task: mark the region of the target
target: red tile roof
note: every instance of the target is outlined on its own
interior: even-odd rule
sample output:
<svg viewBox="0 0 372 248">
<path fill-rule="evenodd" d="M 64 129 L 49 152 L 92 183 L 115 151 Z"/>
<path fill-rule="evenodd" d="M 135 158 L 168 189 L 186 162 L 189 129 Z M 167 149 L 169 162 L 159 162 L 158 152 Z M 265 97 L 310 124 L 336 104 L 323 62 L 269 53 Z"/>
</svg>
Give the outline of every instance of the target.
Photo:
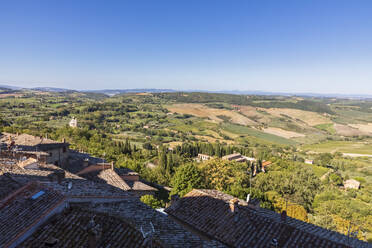
<svg viewBox="0 0 372 248">
<path fill-rule="evenodd" d="M 236 207 L 237 211 L 233 212 L 230 210 L 229 201 L 234 197 L 215 190 L 193 190 L 175 203 L 165 210 L 168 214 L 208 236 L 217 240 L 231 247 L 269 247 L 274 238 L 278 241 L 278 247 L 371 247 L 369 244 L 356 239 L 349 238 L 344 235 L 307 223 L 287 217 L 285 221 L 281 221 L 280 214 L 264 209 L 251 207 L 242 201 Z"/>
<path fill-rule="evenodd" d="M 8 145 L 10 138 L 13 142 L 14 140 L 15 145 L 26 146 L 32 146 L 50 144 L 63 144 L 65 143 L 55 141 L 47 138 L 35 136 L 27 134 L 21 134 L 17 135 L 17 134 L 6 133 L 2 133 L 1 135 L 0 133 L 0 142 L 7 143 Z"/>
<path fill-rule="evenodd" d="M 52 247 L 87 247 L 89 240 L 89 233 L 92 227 L 95 227 L 96 235 L 94 236 L 96 240 L 96 247 L 165 247 L 157 240 L 152 239 L 148 241 L 144 238 L 141 232 L 137 230 L 130 224 L 121 218 L 112 216 L 108 214 L 95 212 L 85 209 L 75 208 L 65 210 L 64 212 L 53 217 L 50 221 L 40 228 L 20 245 L 20 247 L 27 247 L 31 248 L 36 247 L 46 247 L 45 243 L 49 240 L 51 240 L 56 243 Z"/>
<path fill-rule="evenodd" d="M 43 186 L 36 182 L 31 182 L 20 188 L 2 200 L 0 207 L 0 247 L 6 247 L 20 237 L 25 232 L 31 228 L 35 224 L 44 216 L 45 216 L 62 203 L 65 199 L 63 195 L 57 192 Z M 38 197 L 35 196 L 39 193 Z"/>
<path fill-rule="evenodd" d="M 263 161 L 262 164 L 263 167 L 267 166 L 272 164 L 272 162 L 270 161 Z"/>
<path fill-rule="evenodd" d="M 115 167 L 113 171 L 110 164 L 104 164 L 100 165 L 92 165 L 83 169 L 83 170 L 77 173 L 77 175 L 81 176 L 87 179 L 97 182 L 106 183 L 113 186 L 126 191 L 157 191 L 157 189 L 150 186 L 140 181 L 135 181 L 125 180 L 120 176 L 121 174 L 138 173 L 133 172 L 128 169 L 123 168 L 117 169 Z"/>
</svg>

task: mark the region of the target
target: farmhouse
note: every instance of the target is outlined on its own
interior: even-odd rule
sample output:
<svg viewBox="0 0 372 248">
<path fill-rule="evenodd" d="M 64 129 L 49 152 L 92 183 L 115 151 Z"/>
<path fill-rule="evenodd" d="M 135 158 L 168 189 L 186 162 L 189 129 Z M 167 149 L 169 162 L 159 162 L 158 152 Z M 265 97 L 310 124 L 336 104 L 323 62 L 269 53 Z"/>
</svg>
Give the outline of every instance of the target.
<svg viewBox="0 0 372 248">
<path fill-rule="evenodd" d="M 307 159 L 303 162 L 305 162 L 305 164 L 314 164 L 314 161 L 309 159 Z"/>
<path fill-rule="evenodd" d="M 352 179 L 348 179 L 350 180 L 346 180 L 344 183 L 344 188 L 347 189 L 359 189 L 360 187 L 360 182 L 356 180 Z"/>
<path fill-rule="evenodd" d="M 222 157 L 223 160 L 233 161 L 240 162 L 245 162 L 246 160 L 246 158 L 239 153 L 232 153 L 234 154 L 230 154 Z"/>
<path fill-rule="evenodd" d="M 78 123 L 76 118 L 74 117 L 70 120 L 69 125 L 69 126 L 73 128 L 77 128 L 78 127 Z"/>
<path fill-rule="evenodd" d="M 198 159 L 201 161 L 209 160 L 211 157 L 211 156 L 204 154 L 200 154 L 199 152 L 198 157 Z"/>
</svg>

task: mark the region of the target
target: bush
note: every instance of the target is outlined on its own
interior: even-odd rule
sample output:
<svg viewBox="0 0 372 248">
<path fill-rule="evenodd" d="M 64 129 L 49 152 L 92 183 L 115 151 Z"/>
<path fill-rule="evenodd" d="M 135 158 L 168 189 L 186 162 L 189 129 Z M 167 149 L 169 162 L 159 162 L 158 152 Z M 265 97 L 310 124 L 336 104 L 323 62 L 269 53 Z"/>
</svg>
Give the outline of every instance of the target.
<svg viewBox="0 0 372 248">
<path fill-rule="evenodd" d="M 143 195 L 142 197 L 141 195 L 140 201 L 151 207 L 155 209 L 163 207 L 164 205 L 163 201 L 162 201 L 158 199 L 152 195 Z"/>
</svg>

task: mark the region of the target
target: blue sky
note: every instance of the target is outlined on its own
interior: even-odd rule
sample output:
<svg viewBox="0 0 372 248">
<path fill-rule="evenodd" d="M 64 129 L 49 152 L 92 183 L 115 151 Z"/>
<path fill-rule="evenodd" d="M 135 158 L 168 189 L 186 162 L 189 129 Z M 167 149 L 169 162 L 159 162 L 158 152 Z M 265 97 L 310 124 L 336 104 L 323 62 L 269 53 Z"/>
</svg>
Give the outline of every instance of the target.
<svg viewBox="0 0 372 248">
<path fill-rule="evenodd" d="M 226 0 L 182 0 L 94 1 L 53 1 L 29 1 L 5 0 L 0 2 L 0 83 L 31 87 L 38 86 L 62 87 L 76 89 L 133 88 L 157 88 L 219 90 L 254 90 L 291 92 L 339 93 L 372 94 L 372 1 L 314 0 L 289 1 L 279 0 L 242 1 Z"/>
</svg>

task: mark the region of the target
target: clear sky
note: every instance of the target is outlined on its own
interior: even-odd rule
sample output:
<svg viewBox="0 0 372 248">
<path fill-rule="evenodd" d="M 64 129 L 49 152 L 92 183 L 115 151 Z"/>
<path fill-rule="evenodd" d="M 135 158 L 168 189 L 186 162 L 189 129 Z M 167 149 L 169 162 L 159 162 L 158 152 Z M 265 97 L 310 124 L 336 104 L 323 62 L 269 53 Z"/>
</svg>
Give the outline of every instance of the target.
<svg viewBox="0 0 372 248">
<path fill-rule="evenodd" d="M 60 0 L 31 1 L 3 0 L 0 4 L 0 84 L 9 84 L 28 87 L 45 86 L 79 89 L 128 88 L 157 88 L 219 90 L 255 90 L 289 92 L 341 93 L 372 94 L 372 1 L 368 0 L 296 0 L 292 1 L 276 0 L 239 1 L 235 0 L 134 0 L 130 1 Z"/>
</svg>

